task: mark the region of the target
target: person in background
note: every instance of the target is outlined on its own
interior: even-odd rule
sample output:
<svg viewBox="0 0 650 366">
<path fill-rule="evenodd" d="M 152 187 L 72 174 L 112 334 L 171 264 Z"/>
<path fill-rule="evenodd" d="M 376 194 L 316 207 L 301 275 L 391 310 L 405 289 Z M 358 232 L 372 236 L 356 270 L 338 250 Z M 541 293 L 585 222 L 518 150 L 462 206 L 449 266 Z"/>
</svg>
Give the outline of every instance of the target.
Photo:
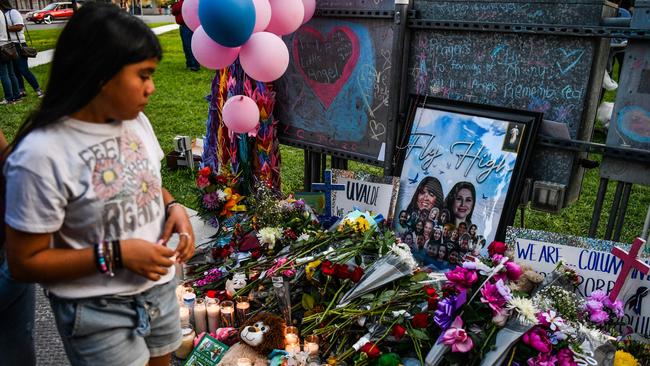
<svg viewBox="0 0 650 366">
<path fill-rule="evenodd" d="M 180 30 L 180 35 L 182 43 L 184 53 L 186 61 L 186 67 L 193 71 L 200 71 L 200 66 L 198 62 L 195 58 L 192 52 L 191 45 L 191 41 L 193 32 L 185 23 L 182 13 L 182 7 L 184 0 L 180 0 L 173 4 L 171 10 L 173 16 L 174 14 L 176 23 L 179 24 Z"/>
<path fill-rule="evenodd" d="M 19 93 L 18 82 L 14 74 L 13 64 L 11 60 L 5 60 L 0 57 L 0 80 L 4 93 L 4 99 L 0 101 L 0 105 L 14 104 L 20 101 L 20 95 Z M 6 19 L 3 13 L 0 17 L 0 47 L 11 43 L 9 40 L 9 35 L 7 31 Z"/>
<path fill-rule="evenodd" d="M 72 365 L 132 365 L 169 366 L 172 352 L 182 344 L 179 309 L 175 293 L 174 263 L 188 260 L 194 254 L 194 234 L 185 209 L 162 187 L 160 170 L 163 154 L 150 122 L 143 111 L 155 89 L 153 75 L 163 53 L 157 36 L 137 17 L 131 16 L 112 4 L 93 2 L 81 7 L 66 24 L 59 37 L 52 62 L 46 94 L 37 110 L 27 117 L 9 147 L 10 151 L 4 162 L 6 252 L 9 272 L 17 281 L 41 283 L 46 290 L 66 353 Z M 165 245 L 174 232 L 180 237 L 178 247 L 174 250 Z M 93 62 L 80 62 L 88 55 L 93 55 Z"/>
<path fill-rule="evenodd" d="M 13 8 L 9 0 L 0 0 L 0 9 L 5 15 L 9 32 L 9 41 L 18 45 L 16 47 L 27 46 L 24 34 L 24 21 L 21 15 L 17 10 Z M 39 98 L 43 97 L 43 93 L 37 80 L 33 73 L 29 70 L 27 57 L 22 56 L 19 52 L 18 58 L 12 61 L 14 73 L 18 83 L 19 94 L 21 98 L 26 96 L 26 93 L 23 78 L 26 79 Z"/>
<path fill-rule="evenodd" d="M 19 365 L 32 366 L 36 364 L 33 334 L 35 314 L 35 294 L 34 285 L 16 282 L 10 275 L 4 253 L 5 234 L 4 230 L 0 230 L 0 325 L 0 366 L 6 366 Z M 8 145 L 2 130 L 0 130 L 0 162 L 6 153 Z M 4 213 L 4 187 L 0 184 L 0 215 Z"/>
</svg>

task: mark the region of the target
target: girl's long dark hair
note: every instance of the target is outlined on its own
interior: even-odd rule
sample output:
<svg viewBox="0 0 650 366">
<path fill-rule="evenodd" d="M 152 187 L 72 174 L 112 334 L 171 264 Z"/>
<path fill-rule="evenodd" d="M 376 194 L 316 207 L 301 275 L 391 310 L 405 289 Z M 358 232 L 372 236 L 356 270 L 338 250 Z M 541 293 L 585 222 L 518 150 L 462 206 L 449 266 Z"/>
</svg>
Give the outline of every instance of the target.
<svg viewBox="0 0 650 366">
<path fill-rule="evenodd" d="M 162 59 L 162 48 L 156 36 L 144 22 L 138 18 L 130 15 L 113 4 L 93 2 L 86 4 L 76 11 L 62 31 L 57 42 L 51 66 L 45 95 L 37 109 L 29 115 L 19 129 L 9 147 L 9 151 L 13 151 L 30 132 L 43 127 L 57 123 L 61 118 L 80 110 L 94 99 L 100 92 L 102 87 L 118 73 L 124 66 L 153 58 Z M 4 209 L 0 214 L 0 222 L 4 232 Z M 0 174 L 0 193 L 4 187 L 4 176 Z M 4 159 L 0 156 L 0 169 L 4 164 Z M 0 199 L 4 201 L 4 194 Z"/>
</svg>

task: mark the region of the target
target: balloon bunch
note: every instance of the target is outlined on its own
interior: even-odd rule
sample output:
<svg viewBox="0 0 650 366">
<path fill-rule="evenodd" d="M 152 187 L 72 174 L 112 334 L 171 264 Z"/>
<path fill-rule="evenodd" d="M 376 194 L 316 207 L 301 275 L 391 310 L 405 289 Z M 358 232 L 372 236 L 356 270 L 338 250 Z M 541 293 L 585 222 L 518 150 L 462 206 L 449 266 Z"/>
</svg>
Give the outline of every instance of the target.
<svg viewBox="0 0 650 366">
<path fill-rule="evenodd" d="M 271 82 L 281 77 L 288 68 L 289 60 L 289 51 L 281 36 L 292 33 L 312 18 L 316 7 L 315 0 L 185 0 L 182 7 L 182 15 L 187 26 L 194 31 L 191 43 L 192 52 L 200 64 L 207 68 L 215 70 L 224 68 L 232 64 L 238 58 L 245 73 L 255 80 L 263 82 Z M 230 98 L 223 107 L 223 121 L 232 133 L 248 133 L 253 136 L 259 121 L 259 109 L 256 114 L 251 107 L 256 105 L 254 101 L 246 96 L 237 95 Z"/>
</svg>

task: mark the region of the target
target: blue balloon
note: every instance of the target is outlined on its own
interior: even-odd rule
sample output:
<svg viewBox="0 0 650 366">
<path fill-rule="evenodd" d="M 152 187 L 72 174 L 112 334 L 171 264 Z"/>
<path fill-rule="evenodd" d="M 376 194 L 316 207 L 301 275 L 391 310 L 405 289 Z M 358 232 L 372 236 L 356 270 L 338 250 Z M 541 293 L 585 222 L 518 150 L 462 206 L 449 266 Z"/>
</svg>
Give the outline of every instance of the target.
<svg viewBox="0 0 650 366">
<path fill-rule="evenodd" d="M 254 4 L 252 0 L 200 0 L 198 12 L 201 24 L 207 35 L 222 46 L 229 47 L 237 47 L 243 45 L 251 36 L 254 28 L 256 19 Z"/>
</svg>

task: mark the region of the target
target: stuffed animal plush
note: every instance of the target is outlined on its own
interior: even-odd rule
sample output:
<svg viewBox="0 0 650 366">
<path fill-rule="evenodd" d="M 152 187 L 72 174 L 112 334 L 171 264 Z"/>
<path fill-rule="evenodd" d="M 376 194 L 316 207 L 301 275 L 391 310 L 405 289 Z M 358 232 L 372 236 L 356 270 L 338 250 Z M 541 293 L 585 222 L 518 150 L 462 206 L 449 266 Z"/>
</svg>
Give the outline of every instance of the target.
<svg viewBox="0 0 650 366">
<path fill-rule="evenodd" d="M 267 313 L 259 313 L 252 317 L 241 326 L 239 334 L 241 340 L 230 348 L 226 353 L 218 365 L 223 366 L 236 366 L 239 358 L 249 358 L 254 366 L 264 366 L 268 365 L 267 355 L 274 349 L 280 349 L 284 348 L 284 332 L 285 324 L 283 318 Z"/>
<path fill-rule="evenodd" d="M 530 266 L 526 265 L 520 265 L 522 272 L 522 274 L 518 280 L 510 283 L 510 288 L 515 291 L 519 291 L 529 293 L 536 288 L 538 284 L 542 283 L 544 279 L 543 275 L 533 270 Z"/>
</svg>

